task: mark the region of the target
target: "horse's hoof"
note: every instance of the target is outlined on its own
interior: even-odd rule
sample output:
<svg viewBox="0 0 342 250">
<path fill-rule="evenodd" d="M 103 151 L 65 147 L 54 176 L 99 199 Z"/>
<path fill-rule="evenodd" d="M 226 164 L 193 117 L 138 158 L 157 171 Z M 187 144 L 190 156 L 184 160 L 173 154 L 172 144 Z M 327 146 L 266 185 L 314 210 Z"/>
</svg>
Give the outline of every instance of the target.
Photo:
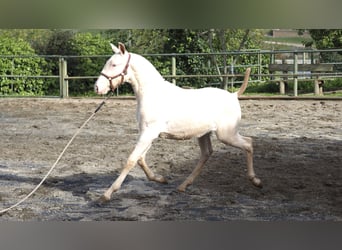
<svg viewBox="0 0 342 250">
<path fill-rule="evenodd" d="M 183 185 L 179 185 L 181 186 L 178 186 L 177 190 L 179 191 L 177 192 L 185 192 L 186 188 L 187 187 Z"/>
<path fill-rule="evenodd" d="M 157 178 L 157 182 L 164 184 L 168 184 L 168 183 L 167 179 L 162 176 L 160 176 Z"/>
<path fill-rule="evenodd" d="M 97 201 L 98 204 L 105 204 L 109 202 L 110 201 L 110 197 L 108 197 L 104 195 L 102 195 Z"/>
<path fill-rule="evenodd" d="M 260 188 L 264 187 L 263 186 L 262 183 L 260 179 L 254 176 L 255 177 L 251 178 L 252 184 L 257 187 Z"/>
</svg>

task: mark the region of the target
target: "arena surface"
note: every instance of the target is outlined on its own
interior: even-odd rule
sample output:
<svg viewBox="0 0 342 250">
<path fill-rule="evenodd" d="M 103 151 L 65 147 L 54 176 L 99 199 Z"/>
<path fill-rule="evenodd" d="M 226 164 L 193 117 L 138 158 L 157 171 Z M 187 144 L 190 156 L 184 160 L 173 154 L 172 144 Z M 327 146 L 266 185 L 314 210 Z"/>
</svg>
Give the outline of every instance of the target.
<svg viewBox="0 0 342 250">
<path fill-rule="evenodd" d="M 263 182 L 263 189 L 255 188 L 246 178 L 245 156 L 240 150 L 226 146 L 212 136 L 214 152 L 200 175 L 184 194 L 175 190 L 192 170 L 199 156 L 199 149 L 196 139 L 181 141 L 157 139 L 147 155 L 147 162 L 152 169 L 168 179 L 168 185 L 149 182 L 140 168 L 135 167 L 123 184 L 121 189 L 113 195 L 112 200 L 106 204 L 98 204 L 96 201 L 118 175 L 135 145 L 138 133 L 135 115 L 136 104 L 134 100 L 110 99 L 77 137 L 48 179 L 32 197 L 18 207 L 0 216 L 0 221 L 57 221 L 68 220 L 75 221 L 136 220 L 141 221 L 160 220 L 223 221 L 232 220 L 275 221 L 342 220 L 342 101 L 298 100 L 241 100 L 242 114 L 241 135 L 251 136 L 254 140 L 254 164 L 256 172 Z M 30 192 L 50 168 L 75 132 L 98 106 L 100 99 L 24 99 L 2 98 L 0 102 L 0 210 L 13 204 Z"/>
</svg>

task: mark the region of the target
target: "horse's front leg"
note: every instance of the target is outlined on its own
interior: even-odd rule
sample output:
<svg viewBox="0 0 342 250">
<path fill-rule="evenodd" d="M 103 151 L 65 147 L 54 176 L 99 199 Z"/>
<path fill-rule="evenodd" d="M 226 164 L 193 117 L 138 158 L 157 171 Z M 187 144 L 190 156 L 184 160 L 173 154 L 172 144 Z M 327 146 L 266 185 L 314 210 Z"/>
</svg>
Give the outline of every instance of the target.
<svg viewBox="0 0 342 250">
<path fill-rule="evenodd" d="M 138 165 L 142 168 L 148 179 L 148 180 L 153 181 L 160 183 L 167 183 L 167 181 L 163 176 L 156 174 L 153 173 L 153 172 L 148 166 L 145 160 L 145 155 L 143 155 L 138 161 Z"/>
<path fill-rule="evenodd" d="M 147 151 L 150 147 L 153 141 L 157 136 L 158 134 L 151 132 L 147 132 L 149 133 L 143 133 L 140 137 L 137 144 L 132 152 L 129 157 L 126 164 L 122 170 L 120 174 L 110 187 L 103 195 L 101 199 L 101 200 L 105 201 L 109 201 L 113 192 L 117 191 L 121 186 L 126 177 L 130 171 L 136 164 L 139 159 L 146 154 Z"/>
</svg>

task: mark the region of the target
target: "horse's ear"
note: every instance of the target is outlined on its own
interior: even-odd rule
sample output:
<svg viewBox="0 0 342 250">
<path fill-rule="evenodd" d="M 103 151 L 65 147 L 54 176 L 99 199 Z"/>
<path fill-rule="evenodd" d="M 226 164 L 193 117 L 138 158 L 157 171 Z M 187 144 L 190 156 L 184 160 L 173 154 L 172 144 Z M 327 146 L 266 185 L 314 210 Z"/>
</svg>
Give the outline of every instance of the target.
<svg viewBox="0 0 342 250">
<path fill-rule="evenodd" d="M 120 54 L 125 54 L 126 50 L 125 45 L 123 43 L 119 42 L 118 44 L 120 52 L 122 53 Z"/>
<path fill-rule="evenodd" d="M 120 51 L 116 46 L 111 43 L 110 44 L 112 49 L 115 54 L 120 53 Z"/>
</svg>

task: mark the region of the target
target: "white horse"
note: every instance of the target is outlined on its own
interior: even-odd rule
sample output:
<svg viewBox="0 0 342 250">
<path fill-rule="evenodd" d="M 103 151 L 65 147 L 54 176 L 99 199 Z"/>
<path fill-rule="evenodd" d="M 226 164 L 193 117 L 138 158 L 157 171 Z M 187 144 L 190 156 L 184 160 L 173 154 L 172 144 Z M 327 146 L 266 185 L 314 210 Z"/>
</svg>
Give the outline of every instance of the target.
<svg viewBox="0 0 342 250">
<path fill-rule="evenodd" d="M 243 149 L 247 155 L 247 176 L 255 186 L 261 187 L 261 181 L 256 177 L 253 167 L 253 147 L 251 138 L 242 136 L 238 132 L 238 124 L 241 118 L 241 112 L 238 98 L 247 87 L 250 69 L 247 69 L 243 83 L 238 92 L 232 93 L 216 88 L 188 89 L 183 89 L 165 80 L 150 62 L 142 56 L 128 52 L 123 44 L 119 43 L 118 47 L 111 44 L 114 54 L 106 63 L 100 75 L 95 84 L 95 90 L 97 94 L 105 94 L 127 81 L 131 84 L 136 96 L 137 104 L 137 118 L 139 125 L 139 138 L 136 146 L 119 176 L 111 186 L 104 194 L 102 200 L 110 200 L 112 193 L 118 190 L 129 172 L 137 163 L 144 171 L 148 179 L 165 184 L 167 179 L 159 175 L 155 175 L 145 162 L 145 156 L 152 144 L 153 140 L 159 137 L 164 138 L 182 140 L 194 137 L 198 138 L 201 154 L 199 162 L 193 171 L 177 189 L 184 192 L 188 185 L 192 184 L 213 151 L 210 138 L 211 132 L 215 132 L 218 139 L 226 144 Z"/>
</svg>

